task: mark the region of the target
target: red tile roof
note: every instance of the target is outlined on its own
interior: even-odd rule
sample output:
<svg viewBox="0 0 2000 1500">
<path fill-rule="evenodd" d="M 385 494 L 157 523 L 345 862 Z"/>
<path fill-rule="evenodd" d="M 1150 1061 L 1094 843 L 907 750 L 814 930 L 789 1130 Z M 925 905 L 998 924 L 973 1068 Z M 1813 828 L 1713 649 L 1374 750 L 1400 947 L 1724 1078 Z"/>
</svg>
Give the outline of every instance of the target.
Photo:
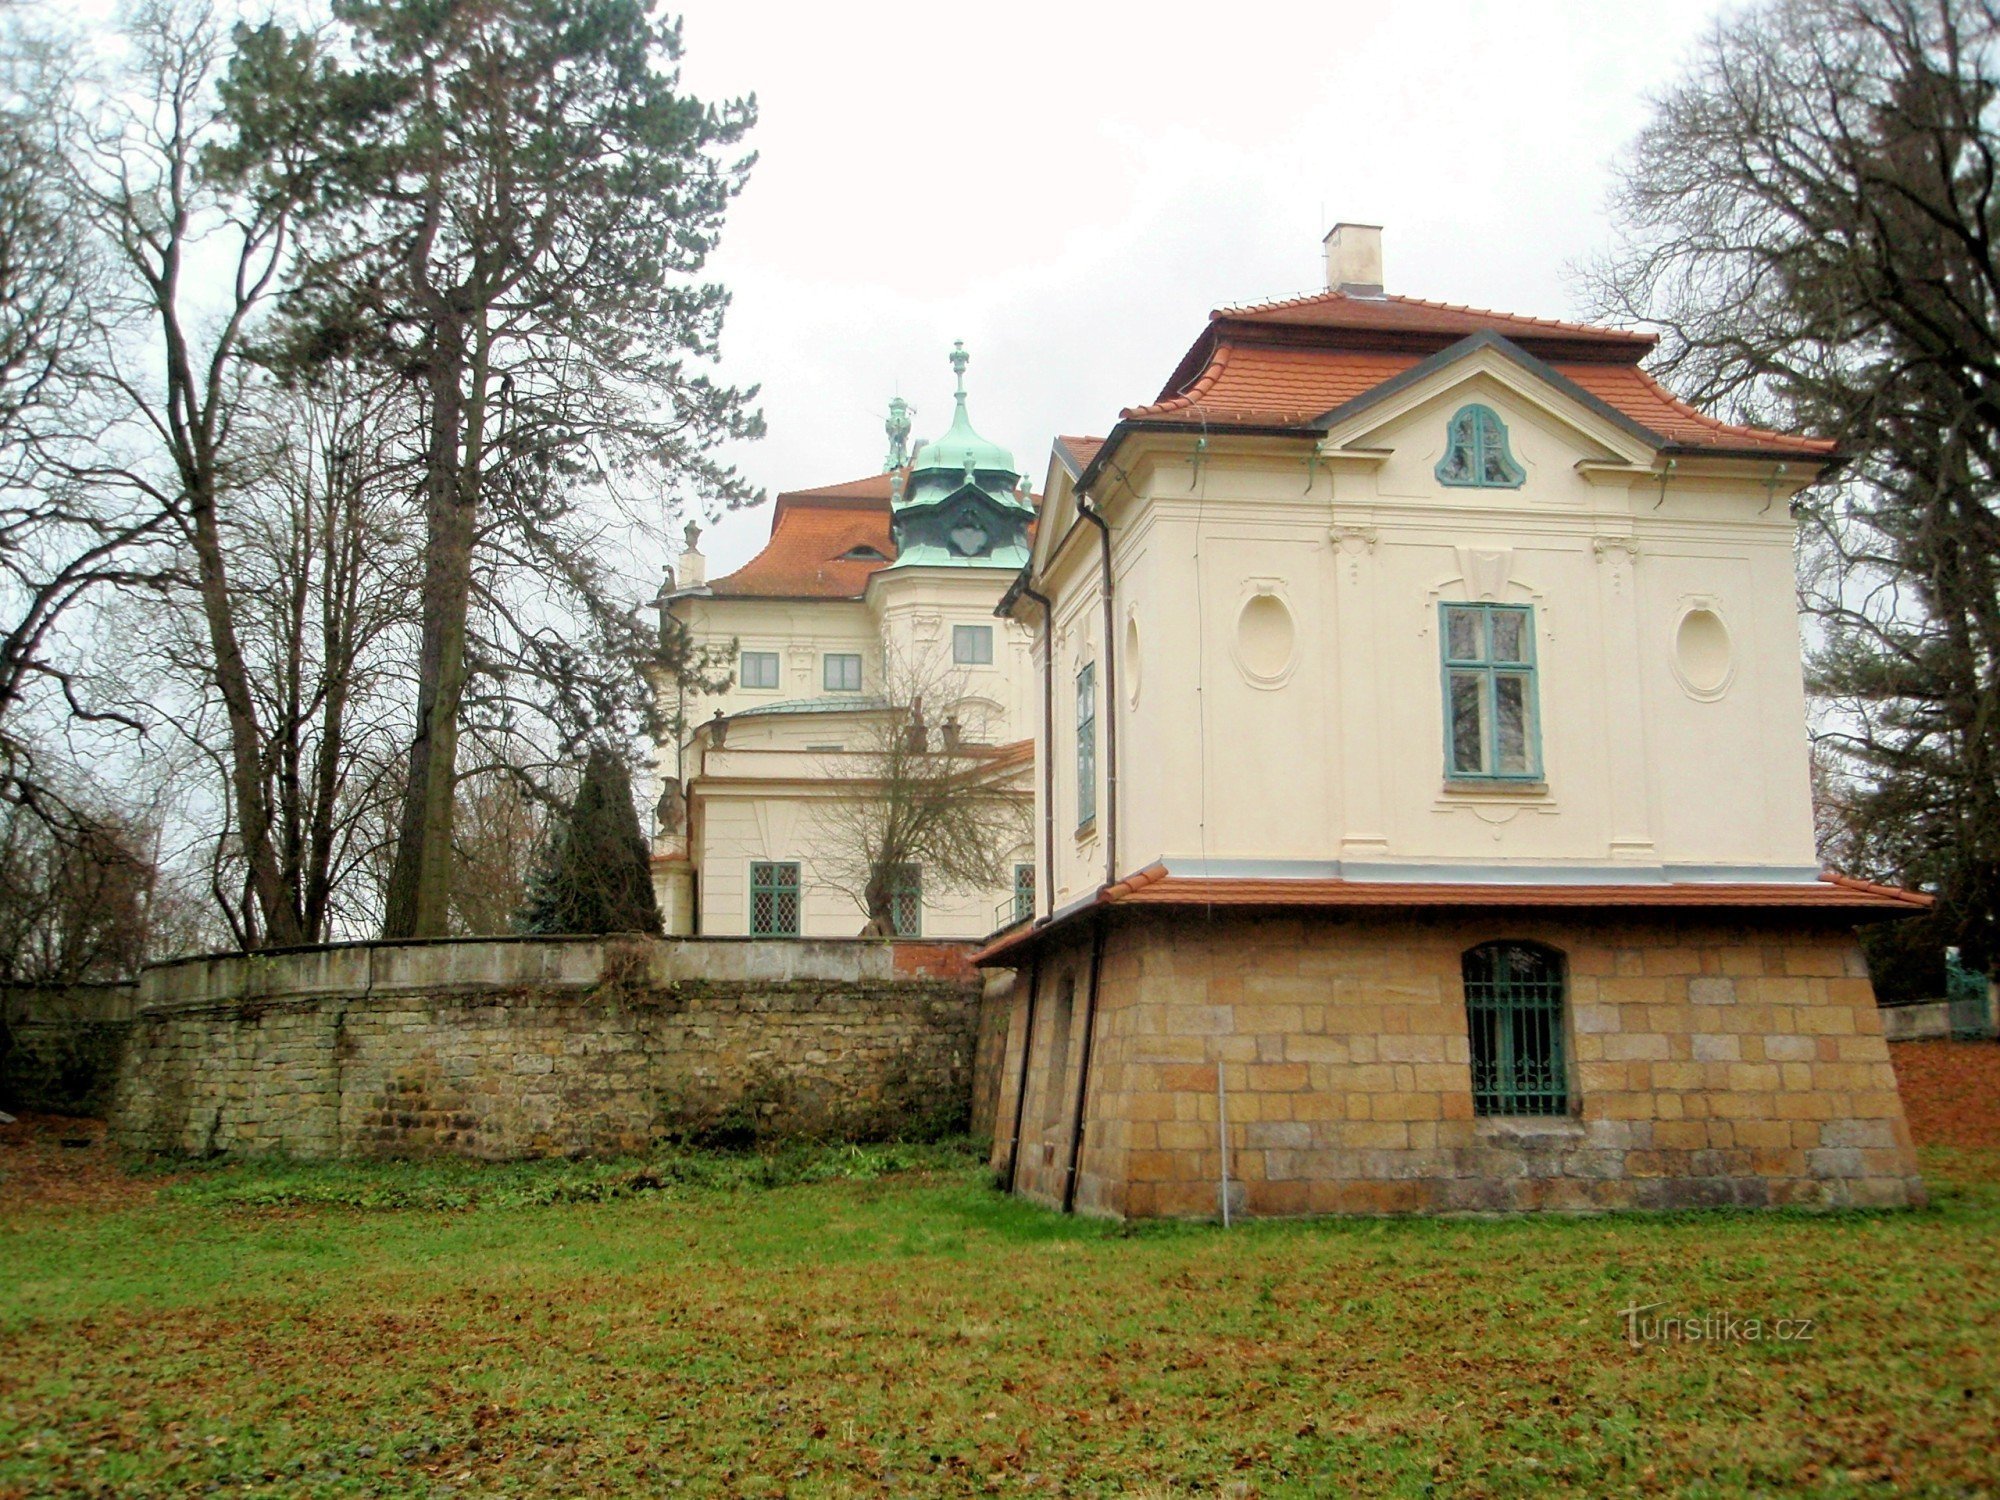
<svg viewBox="0 0 2000 1500">
<path fill-rule="evenodd" d="M 1512 314 L 1399 296 L 1362 297 L 1331 291 L 1295 298 L 1211 311 L 1211 321 L 1338 329 L 1381 334 L 1445 335 L 1450 340 L 1490 329 L 1525 344 L 1544 342 L 1581 343 L 1641 357 L 1657 343 L 1655 335 Z"/>
<path fill-rule="evenodd" d="M 974 955 L 974 963 L 995 963 L 1024 949 L 1050 927 L 1066 925 L 1087 911 L 1114 905 L 1143 905 L 1280 909 L 1391 908 L 1422 909 L 1445 908 L 1512 909 L 1526 908 L 1621 909 L 1699 908 L 1737 910 L 1780 908 L 1879 915 L 1920 913 L 1932 907 L 1930 896 L 1831 874 L 1810 883 L 1541 884 L 1370 882 L 1324 879 L 1195 878 L 1174 876 L 1157 863 L 1100 890 L 1092 900 L 1053 923 L 1012 928 Z"/>
<path fill-rule="evenodd" d="M 1237 335 L 1212 329 L 1190 354 L 1204 358 L 1197 372 L 1150 405 L 1125 409 L 1122 419 L 1139 424 L 1166 422 L 1265 428 L 1300 428 L 1415 367 L 1450 344 L 1393 349 L 1348 347 L 1342 322 L 1324 343 L 1263 343 L 1252 327 Z M 1548 360 L 1549 369 L 1657 437 L 1664 446 L 1743 454 L 1829 457 L 1835 449 L 1831 442 L 1733 425 L 1711 418 L 1678 399 L 1634 363 L 1619 357 Z M 1620 334 L 1628 343 L 1605 345 L 1637 358 L 1652 341 Z M 1465 333 L 1494 332 L 1508 337 L 1508 326 L 1523 321 L 1495 315 L 1492 325 Z M 1456 328 L 1436 335 L 1456 342 Z M 1576 328 L 1530 320 L 1537 327 Z"/>
<path fill-rule="evenodd" d="M 1636 365 L 1567 364 L 1554 367 L 1570 381 L 1677 446 L 1758 453 L 1791 452 L 1823 459 L 1835 452 L 1834 442 L 1726 423 L 1711 417 L 1679 399 Z"/>
<path fill-rule="evenodd" d="M 1088 466 L 1105 444 L 1106 439 L 1100 437 L 1082 436 L 1058 436 L 1056 443 L 1067 452 L 1078 471 Z"/>
<path fill-rule="evenodd" d="M 846 482 L 778 494 L 773 510 L 771 535 L 760 552 L 734 572 L 708 581 L 709 593 L 719 597 L 860 598 L 870 576 L 896 558 L 897 550 L 891 532 L 891 473 L 885 472 Z M 877 559 L 849 559 L 843 554 L 864 546 L 883 554 Z"/>
<path fill-rule="evenodd" d="M 1182 394 L 1120 413 L 1128 421 L 1177 416 L 1184 420 L 1197 418 L 1220 424 L 1259 426 L 1295 426 L 1305 424 L 1415 366 L 1422 357 L 1416 354 L 1256 345 L 1219 342 L 1204 370 Z"/>
<path fill-rule="evenodd" d="M 725 597 L 859 598 L 870 576 L 897 556 L 890 528 L 890 474 L 884 473 L 833 485 L 779 494 L 774 508 L 771 535 L 760 553 L 732 573 L 709 581 L 709 592 Z M 882 554 L 879 559 L 849 559 L 843 555 L 863 546 Z"/>
</svg>

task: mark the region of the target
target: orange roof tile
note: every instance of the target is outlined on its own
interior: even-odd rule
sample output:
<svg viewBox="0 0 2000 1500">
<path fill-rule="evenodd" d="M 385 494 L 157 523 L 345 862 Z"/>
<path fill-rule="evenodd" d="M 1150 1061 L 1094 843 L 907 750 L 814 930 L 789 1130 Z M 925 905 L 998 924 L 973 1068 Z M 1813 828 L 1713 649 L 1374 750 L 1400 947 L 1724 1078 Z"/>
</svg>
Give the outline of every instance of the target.
<svg viewBox="0 0 2000 1500">
<path fill-rule="evenodd" d="M 1063 435 L 1056 439 L 1057 444 L 1067 451 L 1079 472 L 1093 460 L 1107 440 L 1100 437 Z"/>
<path fill-rule="evenodd" d="M 1401 296 L 1358 297 L 1334 290 L 1293 298 L 1211 311 L 1210 320 L 1385 333 L 1444 335 L 1449 340 L 1489 329 L 1520 341 L 1579 342 L 1628 352 L 1637 359 L 1658 342 L 1651 334 L 1492 311 Z"/>
<path fill-rule="evenodd" d="M 1206 367 L 1183 393 L 1120 413 L 1126 421 L 1165 420 L 1223 426 L 1301 427 L 1418 365 L 1425 356 L 1409 352 L 1239 342 L 1225 337 L 1215 341 Z M 1678 399 L 1635 364 L 1560 360 L 1547 367 L 1672 446 L 1761 454 L 1795 454 L 1823 458 L 1834 453 L 1832 442 L 1728 424 L 1710 417 Z"/>
<path fill-rule="evenodd" d="M 1249 306 L 1217 309 L 1153 402 L 1123 411 L 1125 421 L 1311 429 L 1314 420 L 1466 339 L 1482 335 L 1499 337 L 1647 430 L 1664 445 L 1743 454 L 1832 456 L 1832 443 L 1722 423 L 1681 402 L 1637 366 L 1657 342 L 1652 334 L 1491 311 L 1406 297 L 1361 297 L 1335 291 Z"/>
<path fill-rule="evenodd" d="M 1832 441 L 1730 424 L 1714 418 L 1683 402 L 1637 365 L 1591 364 L 1556 364 L 1556 370 L 1581 388 L 1676 445 L 1734 451 L 1791 452 L 1822 458 L 1832 455 L 1837 447 Z"/>
<path fill-rule="evenodd" d="M 1744 910 L 1780 908 L 1865 915 L 1916 914 L 1933 906 L 1930 896 L 1831 874 L 1809 883 L 1726 883 L 1602 884 L 1373 882 L 1321 879 L 1196 878 L 1174 876 L 1157 863 L 1100 890 L 1092 900 L 1055 921 L 1011 928 L 973 956 L 975 964 L 995 963 L 1022 950 L 1045 931 L 1068 924 L 1086 912 L 1110 906 L 1142 905 L 1295 909 L 1378 908 L 1484 908 L 1659 909 L 1686 908 Z"/>
<path fill-rule="evenodd" d="M 1419 354 L 1257 345 L 1219 342 L 1206 369 L 1183 394 L 1120 413 L 1126 421 L 1172 416 L 1235 425 L 1292 426 L 1305 424 L 1420 363 Z"/>
<path fill-rule="evenodd" d="M 771 534 L 761 552 L 732 573 L 709 581 L 709 592 L 724 597 L 859 598 L 870 575 L 894 559 L 896 552 L 890 529 L 890 475 L 885 473 L 834 485 L 779 494 L 774 509 Z M 882 554 L 876 559 L 850 559 L 843 554 L 864 546 Z"/>
<path fill-rule="evenodd" d="M 779 493 L 773 509 L 771 534 L 762 550 L 734 572 L 708 581 L 709 593 L 719 597 L 860 598 L 870 576 L 896 558 L 897 550 L 891 532 L 891 473 L 885 472 L 835 484 Z M 850 559 L 843 555 L 859 547 L 869 547 L 883 555 L 876 559 Z"/>
</svg>

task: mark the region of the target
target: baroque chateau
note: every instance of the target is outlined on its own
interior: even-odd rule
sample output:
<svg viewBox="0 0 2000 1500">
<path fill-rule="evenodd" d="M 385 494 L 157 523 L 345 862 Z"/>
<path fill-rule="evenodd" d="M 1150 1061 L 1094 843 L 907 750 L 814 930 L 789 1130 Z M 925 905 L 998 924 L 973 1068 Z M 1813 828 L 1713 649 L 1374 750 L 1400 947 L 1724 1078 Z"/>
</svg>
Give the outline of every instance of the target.
<svg viewBox="0 0 2000 1500">
<path fill-rule="evenodd" d="M 909 716 L 899 671 L 952 687 L 922 704 L 923 729 L 1033 806 L 1032 827 L 992 889 L 940 890 L 920 866 L 897 871 L 891 931 L 977 943 L 1000 1067 L 992 1162 L 1014 1192 L 1067 1208 L 1119 1216 L 1916 1203 L 1923 1194 L 1854 926 L 1921 910 L 1923 898 L 1822 873 L 1815 859 L 1789 501 L 1837 459 L 1823 441 L 1724 424 L 1681 402 L 1644 370 L 1650 336 L 1439 304 L 1385 292 L 1380 229 L 1344 223 L 1328 236 L 1323 294 L 1214 312 L 1159 389 L 1092 436 L 1057 437 L 1037 496 L 1011 456 L 972 428 L 959 350 L 957 407 L 945 435 L 910 452 L 900 404 L 883 473 L 778 496 L 768 545 L 740 570 L 710 580 L 692 534 L 662 611 L 726 665 L 726 690 L 667 705 L 687 730 L 659 753 L 665 783 L 654 869 L 671 931 L 716 936 L 853 937 L 864 909 L 822 869 L 829 805 L 865 793 L 868 736 Z"/>
</svg>

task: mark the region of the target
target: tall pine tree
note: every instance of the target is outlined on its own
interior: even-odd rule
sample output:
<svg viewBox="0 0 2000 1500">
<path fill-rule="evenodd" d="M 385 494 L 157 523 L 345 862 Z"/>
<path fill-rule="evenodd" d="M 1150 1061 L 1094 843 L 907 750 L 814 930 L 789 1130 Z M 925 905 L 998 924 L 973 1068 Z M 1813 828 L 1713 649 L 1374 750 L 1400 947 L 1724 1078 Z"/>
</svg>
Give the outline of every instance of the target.
<svg viewBox="0 0 2000 1500">
<path fill-rule="evenodd" d="M 221 160 L 253 179 L 281 164 L 314 184 L 299 221 L 301 255 L 285 357 L 295 368 L 345 355 L 375 362 L 410 383 L 424 412 L 419 487 L 424 520 L 415 729 L 385 919 L 386 936 L 437 936 L 447 931 L 460 739 L 538 715 L 569 745 L 655 711 L 644 677 L 685 670 L 629 601 L 627 534 L 676 504 L 714 509 L 753 497 L 739 475 L 710 456 L 718 442 L 762 433 L 750 392 L 716 384 L 692 365 L 714 358 L 727 294 L 697 279 L 753 158 L 729 156 L 754 119 L 753 100 L 708 105 L 680 91 L 678 24 L 654 20 L 646 0 L 334 0 L 331 32 L 293 32 L 275 23 L 242 32 L 226 96 L 237 137 Z"/>
</svg>

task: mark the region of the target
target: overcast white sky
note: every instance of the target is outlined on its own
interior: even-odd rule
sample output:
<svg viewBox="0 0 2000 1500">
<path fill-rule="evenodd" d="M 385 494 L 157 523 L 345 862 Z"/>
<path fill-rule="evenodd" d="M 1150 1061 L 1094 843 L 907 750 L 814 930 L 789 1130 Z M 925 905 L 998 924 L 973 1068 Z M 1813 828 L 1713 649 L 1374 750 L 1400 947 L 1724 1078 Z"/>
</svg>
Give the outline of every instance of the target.
<svg viewBox="0 0 2000 1500">
<path fill-rule="evenodd" d="M 1213 307 L 1319 289 L 1321 233 L 1339 219 L 1383 223 L 1389 291 L 1545 316 L 1576 313 L 1564 269 L 1603 242 L 1611 160 L 1644 120 L 1647 101 L 1723 7 L 1718 0 L 1341 0 L 1202 3 L 787 4 L 687 0 L 685 82 L 701 96 L 757 93 L 759 161 L 711 268 L 735 293 L 724 341 L 726 375 L 762 384 L 769 437 L 731 456 L 768 493 L 855 478 L 881 466 L 885 402 L 898 390 L 917 407 L 917 435 L 933 435 L 949 417 L 951 340 L 967 340 L 973 417 L 983 434 L 1011 447 L 1039 489 L 1056 432 L 1104 433 L 1122 406 L 1150 400 Z M 741 563 L 768 534 L 768 506 L 727 518 L 705 541 L 713 574 Z"/>
</svg>

